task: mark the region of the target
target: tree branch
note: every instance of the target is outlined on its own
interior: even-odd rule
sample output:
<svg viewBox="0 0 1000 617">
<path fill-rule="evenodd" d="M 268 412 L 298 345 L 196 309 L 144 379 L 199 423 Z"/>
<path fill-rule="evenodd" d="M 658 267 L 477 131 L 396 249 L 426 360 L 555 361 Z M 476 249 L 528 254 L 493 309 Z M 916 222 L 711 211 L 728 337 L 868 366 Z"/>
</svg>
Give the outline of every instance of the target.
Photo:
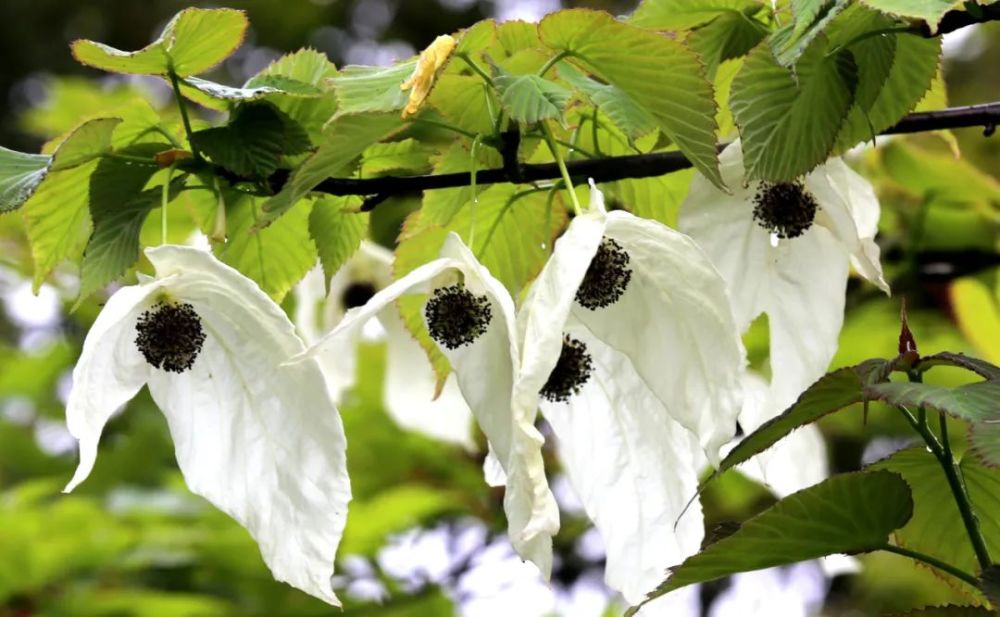
<svg viewBox="0 0 1000 617">
<path fill-rule="evenodd" d="M 964 9 L 952 10 L 945 14 L 939 23 L 936 32 L 925 22 L 915 26 L 915 32 L 927 38 L 933 38 L 968 26 L 991 21 L 1000 21 L 1000 1 L 976 7 L 978 15 Z"/>
<path fill-rule="evenodd" d="M 362 206 L 362 210 L 370 210 L 390 196 L 402 193 L 437 189 L 461 187 L 469 184 L 471 175 L 467 172 L 410 176 L 386 176 L 374 178 L 329 178 L 318 185 L 313 191 L 341 196 L 354 195 L 375 196 Z M 627 179 L 653 177 L 689 168 L 693 165 L 679 152 L 673 151 L 566 162 L 569 173 L 575 182 L 592 178 L 597 182 L 607 182 Z M 909 114 L 898 123 L 884 131 L 882 135 L 915 133 L 936 130 L 975 127 L 984 127 L 988 136 L 1000 122 L 1000 102 Z M 560 173 L 557 163 L 535 164 L 519 164 L 510 156 L 511 148 L 507 147 L 504 167 L 477 171 L 477 184 L 483 185 L 499 183 L 526 183 L 559 179 Z M 273 186 L 280 186 L 287 180 L 288 172 L 283 170 L 269 178 Z M 513 135 L 507 135 L 508 145 L 518 139 Z"/>
</svg>

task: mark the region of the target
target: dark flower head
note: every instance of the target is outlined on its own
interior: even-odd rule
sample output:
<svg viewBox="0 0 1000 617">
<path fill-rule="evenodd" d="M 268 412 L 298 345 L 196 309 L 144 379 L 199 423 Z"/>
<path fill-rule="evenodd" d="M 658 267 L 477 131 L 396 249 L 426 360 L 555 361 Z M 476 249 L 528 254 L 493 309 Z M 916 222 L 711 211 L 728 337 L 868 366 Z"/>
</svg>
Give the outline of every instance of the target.
<svg viewBox="0 0 1000 617">
<path fill-rule="evenodd" d="M 484 295 L 477 296 L 460 284 L 439 288 L 433 292 L 431 299 L 427 302 L 424 312 L 430 335 L 435 341 L 449 349 L 455 349 L 473 342 L 486 332 L 492 318 L 492 311 L 488 297 Z"/>
<path fill-rule="evenodd" d="M 571 395 L 578 394 L 593 372 L 593 366 L 592 359 L 584 343 L 567 335 L 564 335 L 562 348 L 557 362 L 540 392 L 541 396 L 552 402 L 567 402 Z"/>
<path fill-rule="evenodd" d="M 618 301 L 626 291 L 632 276 L 632 271 L 629 266 L 630 256 L 617 241 L 604 237 L 598 250 L 590 264 L 582 282 L 576 293 L 576 301 L 585 308 L 593 310 L 610 306 Z"/>
<path fill-rule="evenodd" d="M 200 318 L 189 303 L 160 302 L 140 315 L 136 324 L 136 346 L 150 365 L 170 372 L 181 373 L 191 368 L 202 349 L 205 339 L 205 335 Z"/>
<path fill-rule="evenodd" d="M 762 183 L 754 198 L 754 218 L 761 227 L 783 239 L 788 239 L 800 236 L 812 226 L 818 206 L 815 197 L 806 190 L 801 182 L 774 183 Z"/>
</svg>

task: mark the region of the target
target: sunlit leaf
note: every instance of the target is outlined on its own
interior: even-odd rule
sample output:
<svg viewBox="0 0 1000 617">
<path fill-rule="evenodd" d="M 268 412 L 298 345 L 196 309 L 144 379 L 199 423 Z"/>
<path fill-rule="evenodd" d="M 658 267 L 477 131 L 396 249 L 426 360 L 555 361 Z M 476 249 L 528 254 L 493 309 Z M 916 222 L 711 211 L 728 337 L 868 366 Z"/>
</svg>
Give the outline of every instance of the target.
<svg viewBox="0 0 1000 617">
<path fill-rule="evenodd" d="M 312 49 L 302 49 L 276 60 L 247 82 L 245 87 L 257 87 L 276 83 L 275 80 L 292 80 L 297 83 L 307 84 L 322 92 L 323 96 L 315 97 L 296 96 L 289 94 L 278 94 L 268 97 L 268 100 L 305 129 L 313 140 L 317 140 L 322 132 L 322 128 L 337 110 L 337 99 L 327 93 L 330 87 L 328 80 L 337 74 L 336 68 L 329 60 L 325 54 Z"/>
<path fill-rule="evenodd" d="M 896 382 L 871 384 L 865 387 L 865 395 L 869 398 L 883 401 L 894 406 L 915 409 L 921 406 L 929 407 L 962 420 L 973 423 L 991 420 L 1000 423 L 1000 381 L 984 381 L 951 388 L 922 383 Z"/>
<path fill-rule="evenodd" d="M 501 104 L 512 120 L 525 124 L 531 124 L 547 119 L 560 118 L 571 95 L 570 91 L 551 81 L 533 74 L 519 75 L 502 74 L 494 78 L 494 82 L 501 94 Z"/>
<path fill-rule="evenodd" d="M 754 0 L 643 0 L 629 20 L 636 25 L 659 30 L 685 30 L 701 25 L 727 13 L 739 13 L 752 14 L 762 7 L 764 3 Z"/>
<path fill-rule="evenodd" d="M 417 60 L 413 60 L 390 67 L 343 66 L 338 74 L 330 79 L 338 102 L 340 113 L 383 112 L 401 111 L 405 106 L 409 95 L 401 89 L 401 85 L 412 74 Z"/>
<path fill-rule="evenodd" d="M 367 232 L 369 214 L 347 211 L 343 209 L 357 199 L 327 196 L 319 199 L 313 204 L 309 219 L 309 233 L 317 249 L 319 258 L 326 277 L 328 281 L 346 262 L 356 252 Z"/>
<path fill-rule="evenodd" d="M 647 134 L 657 128 L 657 121 L 652 115 L 640 106 L 626 93 L 614 85 L 601 83 L 589 77 L 570 64 L 565 62 L 558 65 L 559 76 L 588 97 L 594 105 L 610 118 L 616 127 L 633 139 Z"/>
<path fill-rule="evenodd" d="M 964 0 L 860 0 L 865 4 L 877 10 L 897 16 L 922 19 L 935 28 L 945 13 L 962 5 Z"/>
<path fill-rule="evenodd" d="M 91 161 L 109 152 L 112 146 L 112 137 L 116 129 L 123 121 L 119 118 L 100 118 L 85 122 L 78 127 L 63 140 L 54 153 L 52 162 L 51 171 L 58 171 L 68 169 Z"/>
<path fill-rule="evenodd" d="M 50 156 L 17 152 L 0 147 L 0 212 L 7 212 L 17 209 L 28 200 L 42 182 L 49 169 L 52 160 Z"/>
</svg>

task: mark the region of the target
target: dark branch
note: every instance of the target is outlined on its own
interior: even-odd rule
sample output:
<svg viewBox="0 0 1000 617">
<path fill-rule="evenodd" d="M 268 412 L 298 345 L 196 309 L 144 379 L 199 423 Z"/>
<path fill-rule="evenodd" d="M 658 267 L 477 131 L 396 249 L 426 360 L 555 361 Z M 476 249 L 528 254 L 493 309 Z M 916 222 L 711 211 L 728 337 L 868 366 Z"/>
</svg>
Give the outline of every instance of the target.
<svg viewBox="0 0 1000 617">
<path fill-rule="evenodd" d="M 928 23 L 922 23 L 917 26 L 917 32 L 928 39 L 980 23 L 985 23 L 991 21 L 1000 21 L 1000 1 L 975 7 L 975 12 L 964 10 L 953 10 L 945 14 L 940 22 L 935 32 Z"/>
<path fill-rule="evenodd" d="M 453 173 L 410 176 L 389 176 L 363 179 L 347 178 L 331 178 L 322 182 L 314 191 L 340 196 L 353 195 L 373 196 L 365 202 L 361 210 L 369 210 L 389 197 L 401 193 L 467 186 L 470 182 L 470 175 L 467 171 Z M 674 151 L 573 161 L 566 163 L 573 180 L 582 181 L 592 178 L 599 183 L 625 179 L 653 177 L 689 168 L 693 165 L 679 152 Z M 882 134 L 900 134 L 970 127 L 984 127 L 988 133 L 1000 122 L 1000 102 L 910 114 Z M 510 182 L 523 183 L 558 179 L 561 175 L 556 164 L 518 164 L 507 155 L 504 167 L 477 171 L 477 183 L 481 185 Z M 279 186 L 288 177 L 286 172 L 271 177 L 272 184 Z"/>
</svg>

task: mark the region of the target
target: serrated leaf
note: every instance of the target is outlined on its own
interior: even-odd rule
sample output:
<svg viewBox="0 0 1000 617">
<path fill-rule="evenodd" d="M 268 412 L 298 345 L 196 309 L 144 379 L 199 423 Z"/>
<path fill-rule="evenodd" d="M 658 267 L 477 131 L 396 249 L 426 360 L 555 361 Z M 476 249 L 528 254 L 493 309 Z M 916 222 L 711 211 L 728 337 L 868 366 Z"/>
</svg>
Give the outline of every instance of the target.
<svg viewBox="0 0 1000 617">
<path fill-rule="evenodd" d="M 685 40 L 688 46 L 697 53 L 705 64 L 709 75 L 713 75 L 719 64 L 726 61 L 744 56 L 759 44 L 769 33 L 768 27 L 753 18 L 743 14 L 732 12 L 726 12 L 690 33 Z"/>
<path fill-rule="evenodd" d="M 209 9 L 189 8 L 180 12 L 170 21 L 156 40 L 145 48 L 134 52 L 125 52 L 101 43 L 87 40 L 76 40 L 72 45 L 73 55 L 80 63 L 110 72 L 120 73 L 166 75 L 172 70 L 181 78 L 207 71 L 227 58 L 242 42 L 249 21 L 243 11 L 231 9 Z"/>
<path fill-rule="evenodd" d="M 434 148 L 411 138 L 399 141 L 374 144 L 365 150 L 362 155 L 361 168 L 361 176 L 366 177 L 392 172 L 406 171 L 411 174 L 426 173 L 431 167 L 430 157 L 435 153 Z"/>
<path fill-rule="evenodd" d="M 657 128 L 657 122 L 653 116 L 639 105 L 625 92 L 613 85 L 601 83 L 589 77 L 568 63 L 561 63 L 558 67 L 558 74 L 574 88 L 584 93 L 599 110 L 608 116 L 615 126 L 629 137 L 634 139 L 649 133 Z"/>
<path fill-rule="evenodd" d="M 270 105 L 263 103 L 242 105 L 238 108 L 229 124 L 196 132 L 192 135 L 193 145 L 214 162 L 245 178 L 265 178 L 275 171 L 281 163 L 282 156 L 301 153 L 309 147 L 309 138 L 295 122 Z"/>
<path fill-rule="evenodd" d="M 964 0 L 860 0 L 865 4 L 874 9 L 893 15 L 925 20 L 934 30 L 945 13 L 962 5 Z"/>
<path fill-rule="evenodd" d="M 346 173 L 349 165 L 369 146 L 391 136 L 405 126 L 404 121 L 395 113 L 338 115 L 326 125 L 319 148 L 294 171 L 279 193 L 263 204 L 259 226 L 266 226 L 282 215 L 326 178 Z"/>
<path fill-rule="evenodd" d="M 987 609 L 981 607 L 965 606 L 940 606 L 938 607 L 929 607 L 918 609 L 904 613 L 895 613 L 886 617 L 995 617 L 995 613 Z"/>
<path fill-rule="evenodd" d="M 899 474 L 883 471 L 839 474 L 819 484 L 793 494 L 746 522 L 733 534 L 707 547 L 673 570 L 673 574 L 650 595 L 651 599 L 688 585 L 714 580 L 728 575 L 794 563 L 833 554 L 873 551 L 887 544 L 890 533 L 906 524 L 914 509 L 908 485 Z"/>
<path fill-rule="evenodd" d="M 938 69 L 929 88 L 913 110 L 915 112 L 931 111 L 944 109 L 950 106 L 947 92 L 947 88 L 941 64 L 939 62 Z M 954 158 L 958 160 L 961 156 L 961 150 L 957 139 L 953 131 L 949 129 L 940 129 L 932 133 L 947 143 Z"/>
<path fill-rule="evenodd" d="M 742 138 L 745 165 L 748 179 L 760 179 L 774 182 L 791 181 L 825 161 L 832 150 L 841 125 L 852 103 L 856 77 L 856 67 L 850 55 L 842 51 L 828 58 L 823 40 L 819 40 L 807 50 L 798 63 L 795 76 L 776 62 L 767 45 L 761 45 L 747 57 L 742 68 L 733 81 L 730 99 L 730 105 Z"/>
<path fill-rule="evenodd" d="M 313 86 L 324 94 L 314 98 L 279 94 L 269 97 L 269 101 L 304 128 L 314 141 L 318 141 L 323 127 L 337 111 L 337 100 L 329 91 L 330 86 L 328 80 L 337 74 L 336 68 L 323 53 L 312 49 L 303 49 L 277 59 L 246 83 L 245 87 L 273 84 L 275 79 L 288 79 Z"/>
<path fill-rule="evenodd" d="M 1000 419 L 993 419 L 974 424 L 970 430 L 969 441 L 973 454 L 985 465 L 994 469 L 1000 469 Z"/>
<path fill-rule="evenodd" d="M 910 486 L 914 502 L 914 513 L 908 524 L 896 533 L 897 543 L 912 550 L 928 553 L 966 572 L 977 572 L 979 566 L 950 487 L 938 461 L 924 446 L 903 449 L 873 466 L 879 469 L 887 469 L 900 474 Z M 960 476 L 963 480 L 987 547 L 991 554 L 1000 554 L 1000 470 L 986 468 L 972 456 L 964 456 L 958 463 Z"/>
<path fill-rule="evenodd" d="M 51 171 L 58 171 L 68 169 L 91 161 L 109 152 L 112 147 L 112 137 L 116 128 L 122 123 L 122 118 L 97 118 L 83 123 L 71 132 L 57 148 L 52 159 Z"/>
<path fill-rule="evenodd" d="M 763 3 L 753 0 L 643 0 L 629 19 L 634 25 L 661 30 L 685 30 L 699 26 L 727 13 L 737 13 L 752 14 L 763 7 Z"/>
<path fill-rule="evenodd" d="M 244 195 L 232 194 L 233 202 L 227 206 L 227 242 L 221 249 L 220 259 L 256 282 L 262 290 L 279 303 L 291 288 L 316 264 L 317 250 L 311 239 L 309 228 L 310 208 L 304 203 L 302 207 L 295 208 L 265 229 L 254 228 L 260 214 L 261 200 Z"/>
<path fill-rule="evenodd" d="M 560 118 L 571 95 L 570 91 L 551 81 L 533 74 L 523 75 L 502 74 L 495 77 L 494 82 L 501 94 L 501 104 L 512 120 L 525 124 L 532 124 L 549 118 Z"/>
<path fill-rule="evenodd" d="M 826 415 L 864 400 L 863 389 L 866 385 L 886 381 L 892 365 L 886 360 L 870 360 L 858 365 L 839 369 L 822 377 L 809 387 L 789 409 L 760 427 L 741 441 L 725 458 L 719 466 L 719 473 L 738 465 L 770 447 L 796 429 L 816 421 Z"/>
<path fill-rule="evenodd" d="M 952 366 L 966 369 L 975 373 L 990 381 L 1000 381 L 1000 368 L 984 360 L 967 356 L 959 353 L 942 352 L 921 358 L 914 369 L 924 372 L 935 366 Z"/>
<path fill-rule="evenodd" d="M 431 226 L 447 226 L 462 208 L 470 204 L 472 197 L 471 186 L 466 185 L 460 187 L 425 191 L 422 200 L 421 212 L 416 225 L 409 221 L 402 233 L 402 238 Z M 455 143 L 434 161 L 433 174 L 468 172 L 472 167 L 471 153 L 467 145 L 459 141 Z M 480 148 L 476 154 L 479 161 L 478 168 L 499 167 L 502 163 L 499 155 L 494 149 Z"/>
<path fill-rule="evenodd" d="M 974 423 L 990 420 L 1000 422 L 1000 381 L 985 381 L 951 388 L 922 383 L 898 382 L 872 384 L 865 387 L 865 397 L 874 400 L 880 400 L 894 406 L 915 409 L 921 406 L 929 407 L 962 420 Z"/>
<path fill-rule="evenodd" d="M 490 88 L 480 77 L 445 73 L 440 76 L 428 100 L 430 105 L 435 109 L 453 126 L 471 133 L 484 135 L 492 133 L 494 120 L 491 116 L 491 110 L 499 109 L 499 102 Z"/>
<path fill-rule="evenodd" d="M 258 79 L 259 85 L 239 87 L 230 86 L 195 77 L 188 77 L 181 80 L 181 91 L 184 96 L 202 105 L 213 109 L 226 111 L 233 103 L 250 102 L 281 95 L 302 98 L 314 98 L 321 95 L 322 91 L 314 85 L 287 78 Z"/>
<path fill-rule="evenodd" d="M 0 147 L 0 213 L 9 212 L 18 208 L 29 199 L 42 182 L 49 170 L 52 157 L 45 155 L 23 153 Z"/>
<path fill-rule="evenodd" d="M 93 231 L 87 243 L 81 264 L 80 302 L 98 289 L 122 276 L 140 257 L 139 234 L 148 213 L 159 204 L 161 189 L 143 190 L 151 179 L 160 169 L 152 160 L 153 155 L 171 147 L 167 144 L 148 143 L 134 145 L 120 151 L 131 157 L 148 158 L 150 163 L 145 165 L 119 159 L 102 158 L 90 176 L 88 201 L 90 217 L 93 223 Z"/>
<path fill-rule="evenodd" d="M 315 245 L 327 281 L 337 272 L 358 249 L 368 230 L 369 214 L 345 211 L 345 207 L 358 199 L 351 197 L 335 197 L 329 196 L 318 199 L 314 204 L 309 217 L 309 233 Z"/>
<path fill-rule="evenodd" d="M 800 57 L 834 19 L 841 12 L 848 7 L 848 0 L 799 0 L 792 3 L 793 11 L 796 11 L 796 20 L 775 31 L 770 38 L 770 44 L 775 58 L 781 66 L 790 67 L 796 64 Z"/>
<path fill-rule="evenodd" d="M 711 86 L 698 56 L 678 42 L 667 37 L 617 21 L 607 13 L 587 10 L 568 10 L 555 13 L 542 20 L 539 29 L 543 42 L 554 49 L 566 51 L 604 81 L 617 86 L 654 117 L 662 130 L 707 178 L 717 185 L 722 186 L 716 153 L 716 107 Z"/>
<path fill-rule="evenodd" d="M 339 106 L 339 113 L 387 112 L 400 111 L 405 107 L 409 96 L 400 86 L 413 72 L 416 65 L 416 60 L 406 62 L 389 67 L 347 66 L 342 68 L 338 74 L 329 80 L 333 87 Z"/>
</svg>

